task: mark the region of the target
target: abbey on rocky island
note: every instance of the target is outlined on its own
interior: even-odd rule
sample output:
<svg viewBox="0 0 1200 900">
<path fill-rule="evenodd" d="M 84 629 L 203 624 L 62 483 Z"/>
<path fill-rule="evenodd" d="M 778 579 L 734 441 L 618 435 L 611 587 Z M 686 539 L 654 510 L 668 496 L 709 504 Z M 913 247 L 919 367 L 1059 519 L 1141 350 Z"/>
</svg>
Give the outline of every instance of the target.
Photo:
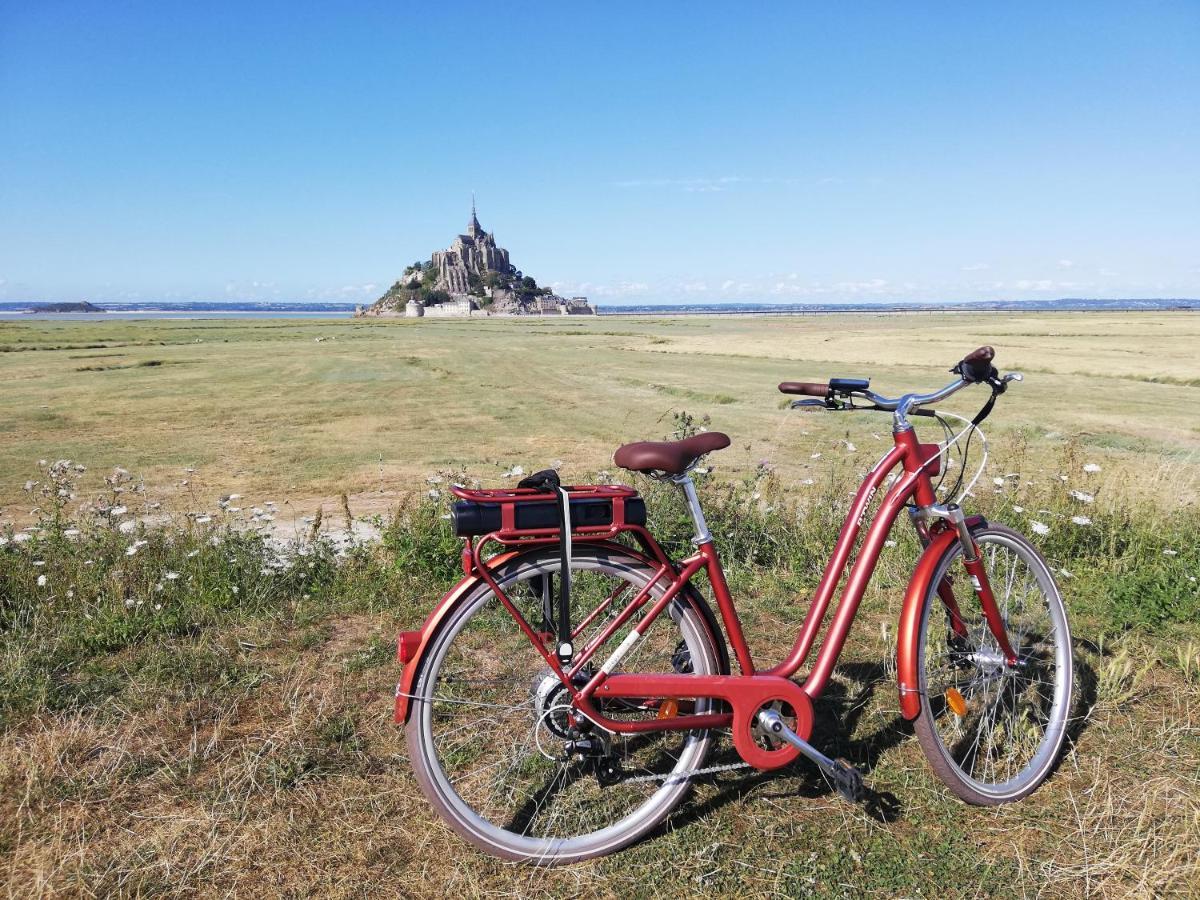
<svg viewBox="0 0 1200 900">
<path fill-rule="evenodd" d="M 583 297 L 562 298 L 547 288 L 540 288 L 532 277 L 524 275 L 511 264 L 508 251 L 497 245 L 494 235 L 485 231 L 480 224 L 472 201 L 471 216 L 464 234 L 459 234 L 446 250 L 433 251 L 429 260 L 410 265 L 398 281 L 372 307 L 356 309 L 356 316 L 425 316 L 548 315 L 595 315 L 597 309 Z"/>
</svg>

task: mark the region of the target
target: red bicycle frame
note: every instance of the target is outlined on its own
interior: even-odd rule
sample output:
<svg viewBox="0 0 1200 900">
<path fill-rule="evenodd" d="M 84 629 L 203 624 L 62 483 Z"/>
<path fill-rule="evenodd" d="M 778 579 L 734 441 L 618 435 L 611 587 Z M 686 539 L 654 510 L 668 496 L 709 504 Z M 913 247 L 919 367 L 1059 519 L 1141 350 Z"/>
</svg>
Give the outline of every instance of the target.
<svg viewBox="0 0 1200 900">
<path fill-rule="evenodd" d="M 759 710 L 772 702 L 787 705 L 795 718 L 794 732 L 807 741 L 812 728 L 812 701 L 826 689 L 888 534 L 906 503 L 925 510 L 937 504 L 931 477 L 938 472 L 941 447 L 919 443 L 912 427 L 894 432 L 894 445 L 866 475 L 846 515 L 831 556 L 790 652 L 772 668 L 756 669 L 712 539 L 705 534 L 692 555 L 674 564 L 645 528 L 616 521 L 610 529 L 596 529 L 576 541 L 605 542 L 620 533 L 633 532 L 657 569 L 638 593 L 563 668 L 554 651 L 553 642 L 532 627 L 496 581 L 496 559 L 483 561 L 479 549 L 499 536 L 492 532 L 464 549 L 465 582 L 445 599 L 421 631 L 402 634 L 398 653 L 407 666 L 397 696 L 396 720 L 407 719 L 409 694 L 419 662 L 440 618 L 478 578 L 487 583 L 548 666 L 562 681 L 580 715 L 614 733 L 732 727 L 735 747 L 745 761 L 765 770 L 788 764 L 800 752 L 790 745 L 767 749 L 754 740 L 753 728 Z M 615 673 L 621 659 L 702 569 L 709 582 L 740 674 L 720 675 Z M 982 520 L 960 518 L 957 529 L 938 519 L 930 527 L 913 517 L 926 548 L 905 597 L 898 636 L 897 661 L 901 711 L 911 719 L 919 712 L 916 645 L 921 607 L 939 559 L 953 540 L 964 541 L 963 559 L 989 626 L 1010 663 L 1016 662 L 971 532 Z M 618 698 L 650 704 L 685 698 L 700 701 L 691 713 L 628 721 L 606 716 L 607 701 Z M 636 625 L 582 686 L 575 683 L 602 647 L 644 609 Z M 809 660 L 836 589 L 845 576 L 845 586 L 823 641 L 801 685 L 790 679 Z M 953 631 L 966 633 L 952 590 L 944 582 L 937 587 Z M 587 615 L 574 632 L 577 636 L 629 587 L 624 584 Z M 867 529 L 856 558 L 850 561 L 876 494 L 896 473 Z M 557 533 L 529 533 L 520 543 L 546 544 L 558 541 Z"/>
</svg>

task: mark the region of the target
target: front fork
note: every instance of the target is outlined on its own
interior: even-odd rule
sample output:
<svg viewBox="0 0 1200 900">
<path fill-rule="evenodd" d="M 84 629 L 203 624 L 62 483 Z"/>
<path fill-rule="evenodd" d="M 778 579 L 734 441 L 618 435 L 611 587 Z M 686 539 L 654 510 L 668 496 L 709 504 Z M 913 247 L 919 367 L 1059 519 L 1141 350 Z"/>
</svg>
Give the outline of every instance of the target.
<svg viewBox="0 0 1200 900">
<path fill-rule="evenodd" d="M 1019 661 L 1007 636 L 1007 626 L 998 608 L 978 546 L 974 539 L 964 513 L 958 504 L 910 509 L 911 520 L 923 545 L 928 545 L 930 538 L 928 527 L 924 523 L 925 518 L 932 516 L 946 519 L 956 531 L 963 549 L 962 560 L 968 576 L 979 601 L 989 628 L 1008 665 L 1013 666 Z M 947 612 L 951 629 L 958 637 L 967 637 L 967 628 L 954 595 L 951 577 L 947 575 L 936 587 Z"/>
</svg>

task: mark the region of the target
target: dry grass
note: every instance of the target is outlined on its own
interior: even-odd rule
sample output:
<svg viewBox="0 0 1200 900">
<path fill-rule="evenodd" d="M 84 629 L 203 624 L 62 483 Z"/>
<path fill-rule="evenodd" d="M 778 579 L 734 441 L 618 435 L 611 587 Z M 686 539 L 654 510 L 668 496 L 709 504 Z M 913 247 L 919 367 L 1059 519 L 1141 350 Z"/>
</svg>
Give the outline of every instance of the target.
<svg viewBox="0 0 1200 900">
<path fill-rule="evenodd" d="M 364 893 L 560 896 L 568 893 L 627 896 L 721 892 L 755 897 L 819 893 L 1098 896 L 1184 895 L 1200 888 L 1200 693 L 1156 662 L 1134 692 L 1092 707 L 1077 744 L 1053 779 L 1031 801 L 999 810 L 972 810 L 952 800 L 932 778 L 914 742 L 895 730 L 892 688 L 885 675 L 840 675 L 828 713 L 861 707 L 851 740 L 881 743 L 868 783 L 896 805 L 884 822 L 841 802 L 805 767 L 774 776 L 731 774 L 701 786 L 669 831 L 613 858 L 558 871 L 534 871 L 489 860 L 469 850 L 429 813 L 408 772 L 401 737 L 389 720 L 388 667 L 351 673 L 353 653 L 374 634 L 387 633 L 386 618 L 363 616 L 339 621 L 327 642 L 299 655 L 281 639 L 266 650 L 243 651 L 264 673 L 260 684 L 216 701 L 144 688 L 123 703 L 69 716 L 43 716 L 0 741 L 5 878 L 10 895 L 251 893 L 268 896 L 357 896 Z M 854 648 L 869 660 L 884 648 L 869 641 Z"/>
</svg>

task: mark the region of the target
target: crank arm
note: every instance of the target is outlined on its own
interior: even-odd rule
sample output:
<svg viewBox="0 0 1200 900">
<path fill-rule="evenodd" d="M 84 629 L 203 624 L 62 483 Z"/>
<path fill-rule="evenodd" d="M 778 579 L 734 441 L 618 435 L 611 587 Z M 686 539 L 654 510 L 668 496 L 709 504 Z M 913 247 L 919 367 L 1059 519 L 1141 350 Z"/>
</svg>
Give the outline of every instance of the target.
<svg viewBox="0 0 1200 900">
<path fill-rule="evenodd" d="M 859 771 L 844 760 L 829 758 L 794 732 L 784 721 L 776 710 L 760 710 L 757 717 L 757 723 L 768 733 L 789 743 L 818 766 L 833 782 L 839 793 L 850 802 L 856 802 L 863 797 L 863 778 Z"/>
</svg>

